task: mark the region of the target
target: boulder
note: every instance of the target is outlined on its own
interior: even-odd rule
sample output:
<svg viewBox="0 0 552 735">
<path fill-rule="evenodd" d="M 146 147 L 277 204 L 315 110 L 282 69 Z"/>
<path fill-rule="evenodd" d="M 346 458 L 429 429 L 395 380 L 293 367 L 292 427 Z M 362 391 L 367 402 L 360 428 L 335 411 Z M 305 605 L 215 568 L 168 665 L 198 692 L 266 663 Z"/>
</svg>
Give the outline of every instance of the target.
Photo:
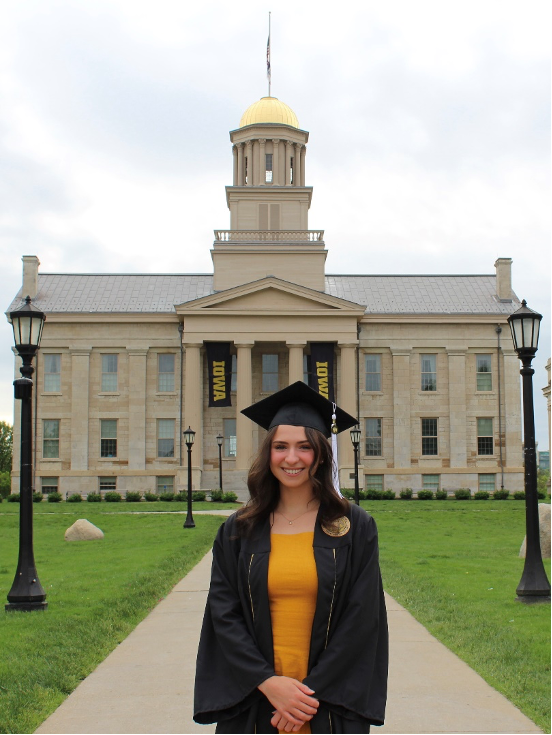
<svg viewBox="0 0 552 735">
<path fill-rule="evenodd" d="M 97 527 L 86 519 L 79 519 L 65 531 L 65 540 L 68 541 L 93 540 L 104 538 L 104 533 Z"/>
<path fill-rule="evenodd" d="M 541 503 L 538 505 L 539 517 L 540 541 L 542 558 L 551 558 L 551 508 L 550 504 Z M 523 558 L 525 557 L 526 549 L 526 539 L 525 537 L 520 550 L 519 556 Z"/>
</svg>

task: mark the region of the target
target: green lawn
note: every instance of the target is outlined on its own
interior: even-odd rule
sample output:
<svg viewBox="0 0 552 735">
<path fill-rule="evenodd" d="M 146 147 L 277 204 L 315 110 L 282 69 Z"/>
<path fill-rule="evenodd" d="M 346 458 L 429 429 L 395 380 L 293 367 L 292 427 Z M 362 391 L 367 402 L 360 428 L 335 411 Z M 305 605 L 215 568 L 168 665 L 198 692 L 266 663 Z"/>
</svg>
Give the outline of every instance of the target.
<svg viewBox="0 0 552 735">
<path fill-rule="evenodd" d="M 544 730 L 550 733 L 550 604 L 530 605 L 515 601 L 515 591 L 521 577 L 524 560 L 517 557 L 525 532 L 525 504 L 517 501 L 395 501 L 361 502 L 376 519 L 379 531 L 381 563 L 385 589 L 434 635 L 479 673 L 492 686 L 501 692 Z M 545 566 L 550 579 L 550 560 L 545 560 Z"/>
<path fill-rule="evenodd" d="M 32 613 L 0 613 L 0 733 L 31 733 L 63 700 L 132 630 L 170 589 L 196 564 L 212 544 L 215 533 L 223 519 L 219 516 L 195 516 L 196 529 L 182 529 L 184 516 L 169 514 L 116 513 L 104 510 L 111 504 L 78 504 L 40 504 L 35 515 L 35 557 L 40 580 L 47 594 L 48 611 Z M 0 602 L 4 605 L 16 569 L 18 542 L 18 525 L 17 504 L 1 504 L 0 509 Z M 79 517 L 85 517 L 104 531 L 106 537 L 102 541 L 69 543 L 64 541 L 64 530 Z M 121 511 L 132 504 L 119 505 Z"/>
</svg>

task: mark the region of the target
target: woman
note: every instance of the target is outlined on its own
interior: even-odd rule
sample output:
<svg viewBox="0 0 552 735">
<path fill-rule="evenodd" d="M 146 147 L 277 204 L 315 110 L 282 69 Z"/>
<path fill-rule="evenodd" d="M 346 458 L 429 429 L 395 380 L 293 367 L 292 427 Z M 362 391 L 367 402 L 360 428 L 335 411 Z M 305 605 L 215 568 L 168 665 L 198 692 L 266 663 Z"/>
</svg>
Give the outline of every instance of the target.
<svg viewBox="0 0 552 735">
<path fill-rule="evenodd" d="M 372 724 L 383 725 L 386 696 L 388 646 L 386 614 L 378 560 L 377 532 L 374 521 L 366 512 L 340 497 L 332 485 L 332 452 L 327 436 L 355 425 L 357 420 L 337 408 L 332 418 L 332 404 L 300 381 L 244 410 L 244 414 L 269 431 L 248 476 L 251 500 L 221 526 L 214 545 L 212 575 L 197 660 L 194 720 L 202 724 L 217 722 L 217 733 L 311 732 L 316 733 L 366 733 Z"/>
</svg>

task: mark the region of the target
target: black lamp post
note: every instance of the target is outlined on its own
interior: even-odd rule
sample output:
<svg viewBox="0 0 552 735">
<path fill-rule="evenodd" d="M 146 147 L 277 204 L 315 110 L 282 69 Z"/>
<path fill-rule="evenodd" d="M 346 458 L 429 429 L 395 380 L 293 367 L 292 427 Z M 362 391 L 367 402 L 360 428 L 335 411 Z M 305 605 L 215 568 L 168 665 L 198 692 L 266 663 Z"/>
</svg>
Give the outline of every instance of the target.
<svg viewBox="0 0 552 735">
<path fill-rule="evenodd" d="M 219 487 L 222 492 L 223 487 L 222 470 L 222 447 L 224 438 L 220 433 L 216 438 L 218 447 L 219 461 Z"/>
<path fill-rule="evenodd" d="M 21 400 L 20 494 L 19 559 L 13 584 L 7 596 L 8 602 L 5 606 L 6 611 L 20 611 L 43 610 L 47 609 L 46 594 L 40 583 L 36 569 L 33 549 L 32 426 L 32 392 L 33 382 L 31 378 L 34 372 L 32 361 L 39 347 L 44 323 L 46 318 L 44 313 L 31 304 L 31 299 L 27 296 L 24 305 L 9 314 L 13 329 L 16 349 L 23 363 L 20 369 L 22 377 L 14 381 L 14 393 L 15 399 Z"/>
<path fill-rule="evenodd" d="M 184 528 L 195 528 L 192 511 L 192 473 L 191 456 L 192 448 L 195 438 L 195 432 L 189 427 L 183 434 L 185 443 L 186 443 L 188 455 L 188 487 L 187 510 L 187 516 L 184 524 Z"/>
<path fill-rule="evenodd" d="M 354 448 L 355 464 L 354 480 L 355 480 L 354 494 L 355 498 L 355 504 L 359 505 L 359 484 L 358 480 L 359 452 L 359 448 L 361 433 L 360 428 L 357 426 L 350 430 L 351 440 Z"/>
<path fill-rule="evenodd" d="M 521 308 L 508 317 L 515 349 L 522 364 L 520 372 L 522 376 L 524 426 L 525 503 L 526 507 L 526 549 L 524 570 L 517 590 L 518 600 L 526 603 L 550 601 L 550 584 L 543 566 L 540 544 L 537 487 L 537 477 L 532 376 L 534 372 L 531 364 L 537 350 L 540 324 L 542 315 L 528 308 L 524 299 Z"/>
</svg>

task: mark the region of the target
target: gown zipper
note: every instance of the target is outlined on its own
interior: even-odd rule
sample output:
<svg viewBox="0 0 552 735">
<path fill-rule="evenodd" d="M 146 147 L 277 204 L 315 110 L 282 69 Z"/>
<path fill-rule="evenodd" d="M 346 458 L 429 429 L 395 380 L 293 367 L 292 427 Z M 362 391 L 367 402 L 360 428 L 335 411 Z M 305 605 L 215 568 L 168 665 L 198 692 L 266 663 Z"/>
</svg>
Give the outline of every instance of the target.
<svg viewBox="0 0 552 735">
<path fill-rule="evenodd" d="M 254 554 L 252 554 L 250 560 L 248 571 L 248 586 L 250 602 L 251 609 L 253 621 L 255 618 L 255 616 L 252 596 L 250 580 L 251 570 L 252 565 L 254 556 Z"/>
<path fill-rule="evenodd" d="M 331 621 L 335 596 L 337 577 L 336 551 L 336 550 L 332 549 L 333 553 L 334 565 L 334 580 L 332 592 L 332 596 L 329 614 L 326 634 L 325 647 L 326 649 L 328 642 L 329 632 Z"/>
</svg>

